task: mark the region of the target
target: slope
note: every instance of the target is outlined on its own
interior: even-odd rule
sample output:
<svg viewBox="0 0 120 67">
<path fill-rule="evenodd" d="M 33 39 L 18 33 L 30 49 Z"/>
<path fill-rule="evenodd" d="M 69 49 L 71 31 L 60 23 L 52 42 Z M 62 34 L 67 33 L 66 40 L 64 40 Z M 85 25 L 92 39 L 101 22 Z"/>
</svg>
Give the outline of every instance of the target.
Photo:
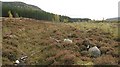
<svg viewBox="0 0 120 67">
<path fill-rule="evenodd" d="M 88 30 L 87 26 L 83 27 L 86 30 L 84 30 L 81 28 L 79 29 L 75 27 L 68 24 L 62 23 L 53 23 L 46 21 L 42 21 L 33 19 L 25 18 L 3 18 L 3 52 L 2 56 L 3 58 L 3 65 L 11 65 L 16 61 L 14 60 L 18 59 L 23 56 L 28 56 L 28 57 L 24 63 L 25 64 L 30 65 L 32 64 L 43 65 L 83 65 L 103 64 L 112 64 L 110 65 L 118 64 L 118 60 L 119 56 L 118 51 L 118 42 L 110 37 L 112 35 L 109 33 L 107 33 L 102 30 L 103 29 L 97 28 L 89 28 Z M 90 42 L 97 45 L 100 49 L 102 51 L 102 55 L 100 57 L 96 58 L 90 57 L 88 53 L 86 52 L 86 48 L 83 42 L 86 38 L 89 39 Z M 68 37 L 71 41 L 72 39 L 72 43 L 64 42 L 64 39 L 67 39 Z M 114 25 L 115 28 L 117 28 L 116 24 L 112 24 L 111 23 L 112 27 Z M 103 61 L 104 60 L 106 61 Z"/>
</svg>

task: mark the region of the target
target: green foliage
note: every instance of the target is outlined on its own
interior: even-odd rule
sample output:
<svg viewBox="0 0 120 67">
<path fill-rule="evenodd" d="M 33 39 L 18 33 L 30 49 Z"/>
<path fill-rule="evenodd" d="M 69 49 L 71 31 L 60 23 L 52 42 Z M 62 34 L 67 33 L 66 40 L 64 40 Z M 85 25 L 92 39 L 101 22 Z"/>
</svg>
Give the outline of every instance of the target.
<svg viewBox="0 0 120 67">
<path fill-rule="evenodd" d="M 64 19 L 63 23 L 64 22 L 67 23 L 68 21 L 68 19 Z"/>
<path fill-rule="evenodd" d="M 23 3 L 20 3 L 20 5 L 18 1 L 18 3 L 10 2 L 3 2 L 2 5 L 2 17 L 12 17 L 10 16 L 15 17 L 20 17 L 31 18 L 41 20 L 53 21 L 58 22 L 63 22 L 62 18 L 63 19 L 67 17 L 68 16 L 63 16 L 51 13 L 47 12 L 44 11 L 37 7 L 28 5 Z M 9 11 L 9 15 L 8 13 Z"/>
<path fill-rule="evenodd" d="M 55 14 L 57 15 L 54 15 L 53 21 L 58 22 L 60 22 L 60 18 L 59 15 Z"/>
<path fill-rule="evenodd" d="M 15 17 L 19 17 L 18 13 L 15 13 Z"/>
<path fill-rule="evenodd" d="M 15 17 L 20 17 L 31 18 L 40 20 L 44 20 L 56 22 L 72 22 L 87 21 L 91 19 L 86 18 L 85 19 L 83 18 L 84 19 L 78 18 L 71 18 L 67 16 L 64 16 L 56 14 L 51 13 L 44 11 L 39 8 L 35 6 L 26 4 L 21 2 L 2 2 L 2 17 L 9 17 L 8 11 L 10 11 L 10 14 L 12 11 L 12 14 L 15 14 L 10 16 Z"/>
<path fill-rule="evenodd" d="M 9 18 L 13 18 L 13 16 L 11 12 L 12 11 L 8 11 Z"/>
</svg>

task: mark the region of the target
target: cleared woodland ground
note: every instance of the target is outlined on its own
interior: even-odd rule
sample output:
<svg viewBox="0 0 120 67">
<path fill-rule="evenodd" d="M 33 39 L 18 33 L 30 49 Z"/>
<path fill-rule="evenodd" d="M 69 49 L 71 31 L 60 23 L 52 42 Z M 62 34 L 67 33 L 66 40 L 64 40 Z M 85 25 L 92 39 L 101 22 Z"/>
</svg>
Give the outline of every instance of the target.
<svg viewBox="0 0 120 67">
<path fill-rule="evenodd" d="M 3 65 L 9 64 L 13 64 L 15 61 L 17 59 L 24 55 L 27 55 L 28 57 L 26 61 L 25 60 L 25 64 L 36 64 L 41 65 L 39 64 L 46 65 L 70 65 L 91 65 L 102 64 L 115 65 L 120 63 L 118 59 L 119 58 L 119 54 L 118 53 L 120 50 L 118 50 L 118 44 L 119 42 L 117 40 L 118 34 L 118 23 L 52 23 L 45 21 L 41 21 L 30 19 L 26 19 L 24 18 L 20 19 L 16 18 L 18 19 L 13 18 L 13 19 L 8 18 L 4 18 L 3 23 L 2 21 L 3 27 L 3 36 L 2 49 L 3 55 L 2 53 L 3 61 Z M 86 38 L 89 39 L 90 42 L 97 45 L 102 52 L 102 54 L 100 57 L 94 58 L 90 57 L 85 51 L 85 46 L 82 44 L 83 42 Z M 62 40 L 66 39 L 67 38 L 72 39 L 73 43 L 66 43 Z M 60 40 L 60 42 L 58 42 L 54 39 Z"/>
</svg>

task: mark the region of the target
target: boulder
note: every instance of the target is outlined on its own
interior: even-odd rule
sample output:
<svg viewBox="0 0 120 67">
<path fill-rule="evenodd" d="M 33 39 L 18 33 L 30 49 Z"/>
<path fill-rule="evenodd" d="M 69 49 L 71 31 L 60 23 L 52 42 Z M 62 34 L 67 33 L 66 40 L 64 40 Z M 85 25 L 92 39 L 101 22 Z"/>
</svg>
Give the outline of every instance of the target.
<svg viewBox="0 0 120 67">
<path fill-rule="evenodd" d="M 95 57 L 99 57 L 101 55 L 101 51 L 99 50 L 97 46 L 95 46 L 90 48 L 89 47 L 88 53 L 89 51 L 90 56 Z"/>
</svg>

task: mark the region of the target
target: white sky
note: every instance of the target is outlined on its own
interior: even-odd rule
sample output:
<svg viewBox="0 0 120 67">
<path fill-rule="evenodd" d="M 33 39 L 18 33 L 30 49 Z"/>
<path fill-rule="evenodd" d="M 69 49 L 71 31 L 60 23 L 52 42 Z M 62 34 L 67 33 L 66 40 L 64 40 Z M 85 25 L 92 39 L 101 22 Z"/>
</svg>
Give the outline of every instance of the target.
<svg viewBox="0 0 120 67">
<path fill-rule="evenodd" d="M 93 19 L 100 20 L 104 18 L 107 19 L 105 18 L 110 18 L 117 17 L 118 15 L 118 3 L 120 0 L 0 0 L 3 1 L 17 1 L 26 2 L 24 3 L 35 5 L 48 12 L 49 12 L 57 14 L 64 15 L 74 18 L 88 18 Z"/>
</svg>

